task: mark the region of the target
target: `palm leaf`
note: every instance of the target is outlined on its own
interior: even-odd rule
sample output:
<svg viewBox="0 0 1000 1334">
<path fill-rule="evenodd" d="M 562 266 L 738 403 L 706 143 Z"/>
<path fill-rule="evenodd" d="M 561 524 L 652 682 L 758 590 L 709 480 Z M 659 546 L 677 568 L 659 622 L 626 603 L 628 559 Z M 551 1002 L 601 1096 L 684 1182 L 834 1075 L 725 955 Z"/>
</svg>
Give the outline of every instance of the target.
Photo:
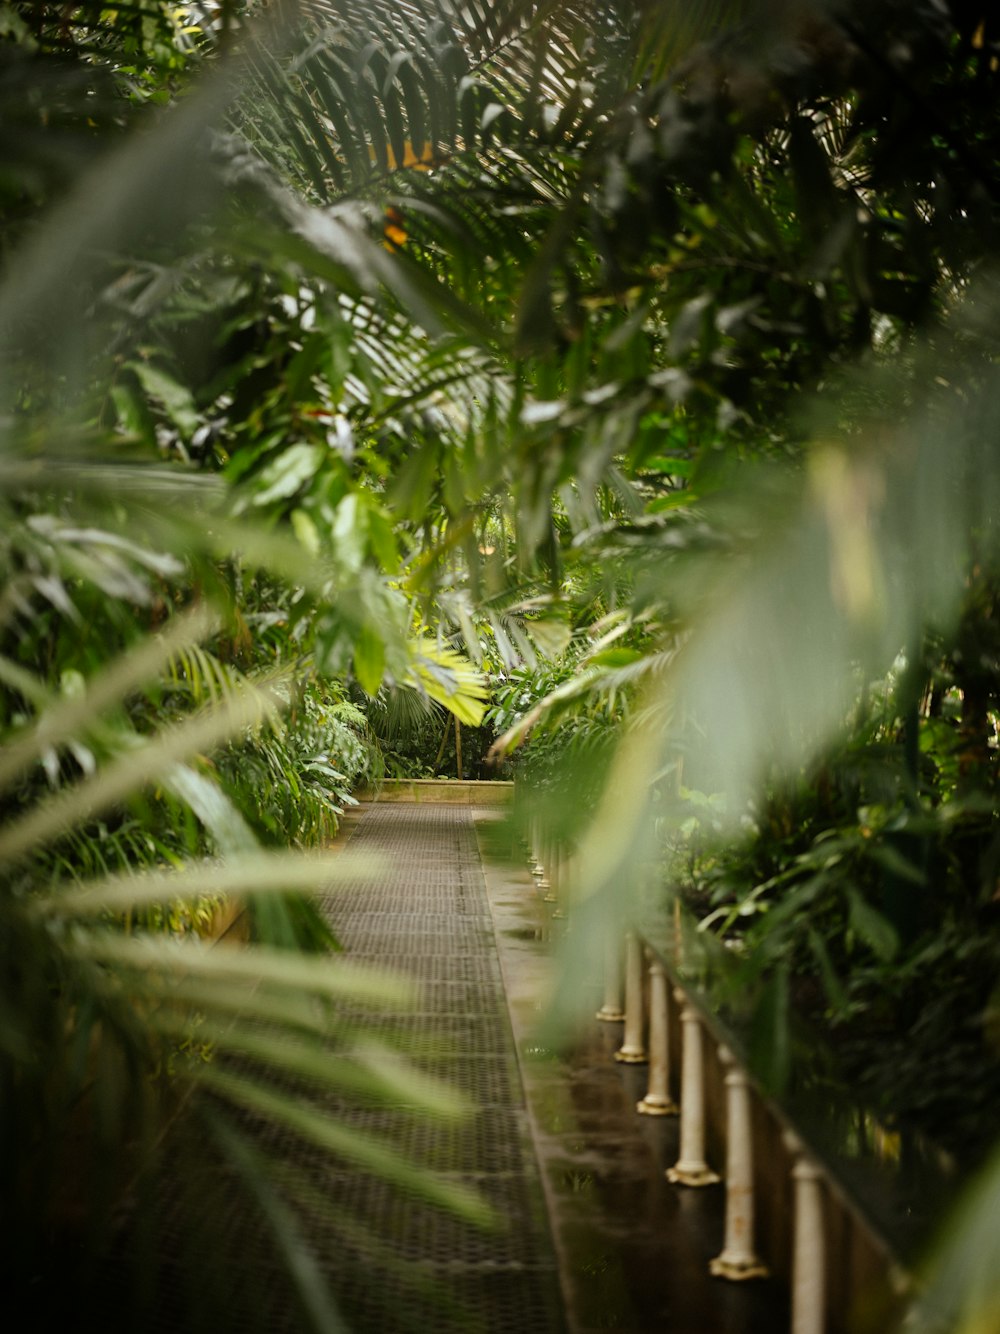
<svg viewBox="0 0 1000 1334">
<path fill-rule="evenodd" d="M 462 655 L 448 647 L 423 638 L 413 645 L 412 671 L 415 684 L 431 699 L 445 707 L 460 721 L 472 726 L 478 726 L 484 714 L 488 695 L 483 678 Z"/>
</svg>

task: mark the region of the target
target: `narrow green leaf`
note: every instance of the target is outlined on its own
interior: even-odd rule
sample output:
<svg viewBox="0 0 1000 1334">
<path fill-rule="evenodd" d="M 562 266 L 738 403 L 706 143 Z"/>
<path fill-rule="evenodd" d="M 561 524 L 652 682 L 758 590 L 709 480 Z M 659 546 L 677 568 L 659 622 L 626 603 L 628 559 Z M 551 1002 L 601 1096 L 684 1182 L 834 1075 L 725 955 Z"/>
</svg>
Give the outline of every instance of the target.
<svg viewBox="0 0 1000 1334">
<path fill-rule="evenodd" d="M 371 878 L 378 874 L 378 861 L 341 850 L 334 854 L 283 852 L 258 849 L 248 854 L 185 864 L 181 870 L 144 872 L 110 877 L 101 881 L 67 885 L 54 892 L 31 898 L 31 911 L 43 914 L 55 913 L 77 918 L 212 895 L 236 896 L 273 891 L 331 888 L 339 881 Z"/>
<path fill-rule="evenodd" d="M 826 945 L 819 933 L 810 927 L 808 934 L 810 946 L 816 959 L 827 1000 L 833 1012 L 842 1011 L 846 1003 L 846 994 L 843 986 L 833 967 Z"/>
<path fill-rule="evenodd" d="M 183 978 L 188 976 L 209 981 L 246 981 L 273 985 L 329 997 L 352 997 L 359 1000 L 393 1000 L 404 1005 L 413 994 L 410 984 L 399 976 L 355 964 L 341 956 L 314 957 L 259 945 L 239 951 L 219 950 L 193 938 L 167 939 L 140 936 L 124 937 L 104 930 L 77 933 L 73 944 L 82 956 L 102 960 L 138 971 L 157 970 Z"/>
<path fill-rule="evenodd" d="M 211 748 L 248 727 L 264 721 L 281 701 L 273 681 L 240 689 L 224 701 L 203 710 L 181 724 L 164 730 L 153 740 L 116 759 L 93 776 L 43 802 L 0 829 L 0 860 L 12 861 L 66 832 L 75 824 L 100 814 L 162 776 L 177 762 Z"/>
<path fill-rule="evenodd" d="M 206 1110 L 204 1114 L 211 1130 L 224 1155 L 238 1170 L 247 1188 L 256 1199 L 268 1223 L 307 1316 L 311 1328 L 318 1334 L 348 1334 L 349 1328 L 338 1311 L 318 1259 L 298 1219 L 272 1184 L 274 1177 L 273 1165 L 259 1153 L 216 1110 Z"/>
<path fill-rule="evenodd" d="M 366 1132 L 357 1132 L 309 1108 L 297 1101 L 259 1086 L 246 1079 L 209 1067 L 197 1072 L 198 1080 L 231 1102 L 267 1116 L 335 1155 L 377 1174 L 392 1184 L 406 1189 L 478 1227 L 491 1227 L 497 1221 L 491 1206 L 469 1187 L 434 1175 Z"/>
<path fill-rule="evenodd" d="M 750 1066 L 770 1092 L 780 1094 L 786 1087 L 791 1068 L 789 977 L 787 964 L 780 963 L 773 977 L 765 985 L 755 1007 L 751 1023 L 749 1046 Z"/>
</svg>

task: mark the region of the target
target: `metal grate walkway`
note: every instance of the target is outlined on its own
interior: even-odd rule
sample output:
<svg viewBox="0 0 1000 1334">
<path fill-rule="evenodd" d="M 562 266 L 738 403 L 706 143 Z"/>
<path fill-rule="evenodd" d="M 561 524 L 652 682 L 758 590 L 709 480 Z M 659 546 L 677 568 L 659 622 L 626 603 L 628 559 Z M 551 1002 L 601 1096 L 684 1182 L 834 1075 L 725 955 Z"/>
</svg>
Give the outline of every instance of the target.
<svg viewBox="0 0 1000 1334">
<path fill-rule="evenodd" d="M 229 1105 L 178 1118 L 164 1151 L 169 1173 L 146 1204 L 153 1206 L 156 1283 L 125 1298 L 120 1265 L 100 1266 L 92 1302 L 107 1333 L 296 1334 L 311 1328 L 366 1334 L 595 1334 L 611 1328 L 621 1334 L 762 1334 L 788 1327 L 787 1298 L 775 1279 L 757 1285 L 721 1283 L 708 1274 L 722 1234 L 723 1193 L 680 1191 L 666 1184 L 665 1169 L 678 1155 L 677 1119 L 638 1117 L 634 1109 L 645 1088 L 645 1071 L 610 1060 L 621 1033 L 596 1024 L 563 1051 L 540 1046 L 535 1026 L 551 977 L 552 916 L 521 868 L 480 856 L 476 809 L 455 805 L 377 803 L 362 811 L 349 838 L 352 850 L 379 858 L 377 876 L 341 881 L 318 901 L 351 958 L 407 975 L 417 987 L 418 1006 L 393 1012 L 371 1006 L 337 1007 L 337 1018 L 401 1051 L 410 1063 L 464 1094 L 474 1111 L 463 1121 L 433 1119 L 355 1088 L 350 1094 L 255 1066 L 248 1056 L 227 1056 L 228 1067 L 291 1095 L 331 1126 L 383 1144 L 422 1173 L 472 1189 L 492 1206 L 500 1226 L 485 1231 L 427 1202 L 425 1194 L 322 1151 L 285 1121 Z M 303 1308 L 324 1283 L 333 1291 L 341 1319 L 319 1325 Z M 124 1217 L 120 1253 L 143 1254 L 139 1228 L 149 1209 Z M 220 1116 L 242 1145 L 242 1164 L 213 1152 Z M 593 967 L 594 1009 L 600 992 L 600 967 Z M 36 1326 L 61 1331 L 67 1319 Z"/>
<path fill-rule="evenodd" d="M 557 1278 L 508 1015 L 473 818 L 468 807 L 376 804 L 365 811 L 351 837 L 351 851 L 375 853 L 387 868 L 373 881 L 342 884 L 320 903 L 351 958 L 398 970 L 417 982 L 418 1009 L 398 1013 L 364 1012 L 366 1030 L 396 1041 L 414 1064 L 464 1093 L 475 1105 L 475 1114 L 457 1125 L 418 1118 L 405 1111 L 345 1106 L 336 1111 L 346 1124 L 375 1133 L 425 1168 L 470 1185 L 494 1206 L 501 1220 L 500 1230 L 484 1232 L 364 1173 L 344 1171 L 325 1184 L 359 1226 L 355 1242 L 340 1237 L 331 1281 L 346 1319 L 359 1334 L 433 1329 L 439 1334 L 552 1334 L 562 1328 Z"/>
</svg>

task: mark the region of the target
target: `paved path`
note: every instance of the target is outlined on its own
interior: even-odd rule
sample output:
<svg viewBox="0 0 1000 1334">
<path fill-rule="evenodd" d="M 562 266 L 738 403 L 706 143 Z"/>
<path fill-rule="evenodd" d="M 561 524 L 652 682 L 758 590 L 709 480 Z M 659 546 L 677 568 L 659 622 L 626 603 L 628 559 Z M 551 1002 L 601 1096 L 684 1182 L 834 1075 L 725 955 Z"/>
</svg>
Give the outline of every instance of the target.
<svg viewBox="0 0 1000 1334">
<path fill-rule="evenodd" d="M 722 1190 L 688 1191 L 667 1186 L 663 1170 L 677 1158 L 677 1122 L 635 1116 L 635 1102 L 645 1091 L 645 1069 L 623 1068 L 610 1059 L 621 1038 L 621 1026 L 585 1023 L 583 1036 L 560 1052 L 541 1049 L 534 1032 L 551 976 L 554 932 L 563 932 L 521 865 L 480 856 L 492 823 L 488 814 L 460 806 L 376 804 L 364 811 L 351 837 L 352 851 L 372 851 L 389 863 L 376 882 L 340 887 L 324 906 L 351 956 L 399 970 L 420 983 L 418 1012 L 389 1016 L 384 1022 L 421 1066 L 472 1097 L 477 1111 L 463 1128 L 428 1125 L 399 1112 L 343 1112 L 347 1121 L 386 1136 L 428 1167 L 475 1186 L 496 1206 L 506 1222 L 499 1234 L 483 1234 L 365 1178 L 344 1179 L 345 1199 L 402 1262 L 387 1264 L 361 1248 L 335 1282 L 358 1334 L 434 1328 L 435 1334 L 593 1334 L 606 1329 L 632 1334 L 775 1334 L 788 1326 L 787 1308 L 777 1285 L 733 1285 L 708 1278 L 708 1259 L 721 1248 Z M 600 967 L 592 968 L 594 1008 L 600 1003 Z"/>
<path fill-rule="evenodd" d="M 382 867 L 374 878 L 338 881 L 319 901 L 351 958 L 404 974 L 418 986 L 417 1008 L 388 1012 L 372 1007 L 336 1008 L 340 1023 L 395 1045 L 412 1063 L 465 1095 L 475 1109 L 465 1121 L 432 1120 L 359 1089 L 349 1093 L 234 1061 L 320 1115 L 322 1125 L 386 1144 L 424 1175 L 473 1189 L 493 1206 L 501 1226 L 486 1232 L 428 1203 L 419 1190 L 388 1186 L 382 1176 L 322 1151 L 285 1122 L 248 1109 L 225 1108 L 225 1124 L 238 1130 L 243 1165 L 202 1152 L 221 1132 L 210 1105 L 197 1116 L 179 1118 L 165 1151 L 174 1170 L 156 1203 L 158 1287 L 142 1290 L 143 1319 L 125 1321 L 118 1266 L 99 1270 L 95 1296 L 108 1308 L 101 1328 L 116 1333 L 297 1334 L 310 1327 L 300 1295 L 328 1281 L 342 1316 L 325 1327 L 360 1334 L 779 1334 L 788 1327 L 787 1305 L 775 1285 L 730 1285 L 708 1277 L 708 1260 L 721 1247 L 723 1191 L 669 1188 L 663 1169 L 677 1158 L 677 1119 L 638 1117 L 633 1108 L 645 1090 L 643 1069 L 619 1067 L 610 1057 L 621 1039 L 620 1026 L 584 1021 L 579 1038 L 558 1051 L 541 1048 L 536 1029 L 552 974 L 553 934 L 562 932 L 520 861 L 482 856 L 481 849 L 505 841 L 490 813 L 462 806 L 375 803 L 351 822 L 348 846 L 377 856 Z M 122 1254 L 142 1244 L 141 1230 L 125 1217 Z M 600 1000 L 600 967 L 586 968 L 595 1010 Z M 290 1287 L 289 1264 L 299 1272 L 299 1296 Z"/>
<path fill-rule="evenodd" d="M 368 1149 L 383 1145 L 420 1178 L 392 1186 L 375 1163 L 367 1171 L 348 1155 L 328 1152 L 255 1104 L 221 1107 L 175 1118 L 166 1149 L 167 1171 L 147 1203 L 147 1214 L 126 1212 L 115 1243 L 123 1256 L 148 1267 L 155 1284 L 129 1293 L 114 1251 L 97 1275 L 93 1304 L 110 1334 L 263 1334 L 297 1334 L 316 1327 L 361 1334 L 563 1334 L 565 1327 L 556 1266 L 507 1006 L 473 812 L 467 806 L 374 804 L 351 820 L 344 841 L 352 852 L 377 858 L 378 873 L 337 879 L 318 901 L 350 959 L 403 975 L 416 984 L 417 1005 L 394 1011 L 370 1004 L 338 1002 L 328 1058 L 334 1063 L 346 1038 L 343 1074 L 367 1079 L 370 1071 L 356 1058 L 357 1044 L 380 1042 L 382 1059 L 394 1053 L 464 1096 L 473 1111 L 465 1119 L 432 1118 L 364 1083 L 350 1089 L 276 1070 L 244 1053 L 224 1058 L 226 1074 L 251 1074 L 258 1089 L 284 1095 L 334 1133 L 354 1132 Z M 426 1183 L 432 1179 L 463 1187 L 491 1205 L 498 1225 L 488 1231 L 426 1200 Z M 321 1326 L 302 1309 L 312 1301 L 314 1317 L 324 1285 L 334 1295 L 337 1311 Z M 229 1152 L 212 1152 L 220 1133 Z M 149 1214 L 154 1230 L 137 1225 Z"/>
<path fill-rule="evenodd" d="M 346 1174 L 337 1185 L 341 1200 L 384 1246 L 379 1253 L 360 1240 L 332 1279 L 345 1315 L 360 1334 L 433 1329 L 436 1334 L 553 1334 L 563 1328 L 557 1275 L 530 1133 L 472 811 L 463 806 L 376 804 L 365 810 L 350 837 L 351 852 L 373 852 L 386 867 L 375 880 L 342 885 L 322 903 L 349 957 L 402 972 L 419 985 L 417 1010 L 364 1017 L 376 1034 L 397 1040 L 414 1063 L 468 1096 L 476 1112 L 460 1125 L 429 1121 L 402 1110 L 343 1108 L 344 1123 L 375 1133 L 430 1170 L 473 1187 L 493 1205 L 502 1222 L 498 1231 L 484 1232 L 367 1176 Z"/>
</svg>

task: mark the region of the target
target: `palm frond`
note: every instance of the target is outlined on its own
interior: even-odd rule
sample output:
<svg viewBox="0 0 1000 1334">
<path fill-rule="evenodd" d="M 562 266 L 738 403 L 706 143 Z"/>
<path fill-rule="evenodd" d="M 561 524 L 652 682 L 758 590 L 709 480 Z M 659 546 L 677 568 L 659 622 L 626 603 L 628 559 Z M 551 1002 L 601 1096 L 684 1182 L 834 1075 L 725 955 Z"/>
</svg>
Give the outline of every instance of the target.
<svg viewBox="0 0 1000 1334">
<path fill-rule="evenodd" d="M 383 686 L 372 702 L 369 716 L 379 738 L 390 743 L 413 736 L 442 707 L 417 687 L 400 683 L 389 686 Z"/>
<path fill-rule="evenodd" d="M 78 736 L 87 732 L 108 708 L 117 705 L 132 692 L 155 678 L 171 657 L 194 645 L 215 623 L 214 615 L 206 606 L 198 606 L 173 619 L 163 634 L 141 642 L 137 648 L 102 667 L 100 674 L 88 681 L 80 694 L 53 701 L 43 683 L 21 670 L 7 681 L 43 710 L 36 725 L 6 740 L 0 755 L 0 790 L 17 777 L 49 747 L 67 744 Z"/>
<path fill-rule="evenodd" d="M 144 785 L 164 778 L 180 760 L 211 747 L 270 717 L 280 702 L 273 681 L 244 687 L 216 706 L 208 707 L 181 724 L 164 730 L 153 742 L 140 743 L 91 776 L 51 797 L 0 828 L 0 861 L 14 862 L 40 844 L 55 838 L 82 821 L 94 818 Z"/>
<path fill-rule="evenodd" d="M 463 656 L 453 649 L 425 638 L 413 644 L 412 671 L 414 683 L 431 699 L 445 707 L 460 721 L 472 726 L 478 726 L 485 711 L 488 695 L 484 679 Z"/>
</svg>

